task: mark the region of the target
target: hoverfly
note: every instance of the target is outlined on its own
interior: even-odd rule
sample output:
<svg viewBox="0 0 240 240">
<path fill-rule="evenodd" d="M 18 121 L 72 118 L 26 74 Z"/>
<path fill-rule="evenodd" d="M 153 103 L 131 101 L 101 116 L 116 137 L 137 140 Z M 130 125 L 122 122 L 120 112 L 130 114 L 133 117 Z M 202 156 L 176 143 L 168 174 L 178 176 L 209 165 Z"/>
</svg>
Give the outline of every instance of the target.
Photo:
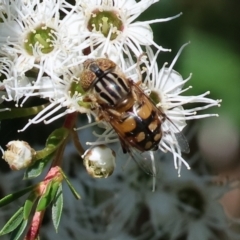
<svg viewBox="0 0 240 240">
<path fill-rule="evenodd" d="M 80 77 L 80 85 L 87 94 L 85 101 L 92 102 L 94 107 L 98 112 L 97 114 L 99 119 L 108 122 L 118 135 L 124 153 L 129 153 L 131 156 L 147 173 L 152 174 L 150 161 L 143 156 L 148 151 L 155 151 L 159 148 L 159 144 L 163 135 L 162 127 L 163 121 L 168 121 L 173 124 L 167 117 L 161 109 L 155 105 L 151 99 L 147 96 L 139 86 L 139 84 L 135 83 L 124 74 L 114 62 L 107 58 L 100 58 L 96 59 L 88 59 L 83 64 L 83 70 Z M 187 142 L 180 132 L 181 131 L 177 131 L 176 138 L 180 147 L 183 152 L 188 152 L 188 146 Z"/>
</svg>

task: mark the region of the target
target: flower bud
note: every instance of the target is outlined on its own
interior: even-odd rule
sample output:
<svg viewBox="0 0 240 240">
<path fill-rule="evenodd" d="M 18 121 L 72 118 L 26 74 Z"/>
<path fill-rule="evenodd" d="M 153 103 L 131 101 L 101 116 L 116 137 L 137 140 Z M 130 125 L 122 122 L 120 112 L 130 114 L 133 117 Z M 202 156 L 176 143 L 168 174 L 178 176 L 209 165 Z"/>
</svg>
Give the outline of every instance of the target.
<svg viewBox="0 0 240 240">
<path fill-rule="evenodd" d="M 31 148 L 27 142 L 16 140 L 18 141 L 11 141 L 5 146 L 7 146 L 7 150 L 3 153 L 3 158 L 9 165 L 12 170 L 19 170 L 27 167 L 32 163 L 32 159 L 35 154 L 36 154 L 35 150 Z"/>
<path fill-rule="evenodd" d="M 89 149 L 82 155 L 84 166 L 85 166 L 87 171 L 92 177 L 97 178 L 106 178 L 112 174 L 114 170 L 115 166 L 115 160 L 116 156 L 114 151 L 104 145 L 98 145 L 100 146 L 95 146 Z"/>
</svg>

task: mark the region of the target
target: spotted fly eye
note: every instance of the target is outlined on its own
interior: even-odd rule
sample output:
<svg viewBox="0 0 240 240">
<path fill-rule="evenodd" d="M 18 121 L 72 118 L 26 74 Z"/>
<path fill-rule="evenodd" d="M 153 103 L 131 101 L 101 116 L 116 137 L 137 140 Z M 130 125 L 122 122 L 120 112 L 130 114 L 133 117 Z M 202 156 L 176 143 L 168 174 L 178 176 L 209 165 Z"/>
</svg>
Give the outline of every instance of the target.
<svg viewBox="0 0 240 240">
<path fill-rule="evenodd" d="M 94 72 L 88 70 L 84 70 L 81 74 L 80 76 L 80 80 L 79 83 L 82 88 L 85 92 L 89 90 L 93 81 L 94 81 L 96 77 L 95 73 L 92 73 Z"/>
</svg>

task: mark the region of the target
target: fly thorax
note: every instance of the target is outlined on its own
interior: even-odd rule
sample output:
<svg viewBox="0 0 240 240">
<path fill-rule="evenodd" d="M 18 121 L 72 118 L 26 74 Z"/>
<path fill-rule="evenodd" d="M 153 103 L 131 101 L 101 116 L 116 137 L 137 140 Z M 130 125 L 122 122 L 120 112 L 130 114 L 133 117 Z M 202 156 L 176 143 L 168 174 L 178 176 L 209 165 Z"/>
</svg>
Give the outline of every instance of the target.
<svg viewBox="0 0 240 240">
<path fill-rule="evenodd" d="M 114 107 L 120 104 L 126 99 L 129 94 L 130 90 L 130 88 L 126 82 L 117 74 L 113 72 L 108 72 L 105 74 L 96 81 L 93 88 L 93 91 L 97 98 L 99 102 L 99 104 L 105 104 L 105 105 Z"/>
</svg>

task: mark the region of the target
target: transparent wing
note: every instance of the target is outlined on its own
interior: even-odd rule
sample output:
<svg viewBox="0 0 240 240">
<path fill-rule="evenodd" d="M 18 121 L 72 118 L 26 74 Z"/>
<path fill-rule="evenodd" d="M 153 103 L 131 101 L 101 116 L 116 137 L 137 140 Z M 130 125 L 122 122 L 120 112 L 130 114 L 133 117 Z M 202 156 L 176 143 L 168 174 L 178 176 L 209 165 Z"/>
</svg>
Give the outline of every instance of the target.
<svg viewBox="0 0 240 240">
<path fill-rule="evenodd" d="M 128 153 L 131 157 L 142 170 L 149 175 L 155 177 L 159 175 L 159 163 L 160 162 L 156 161 L 155 152 L 157 151 L 146 151 L 142 152 L 135 148 L 129 145 L 123 140 L 122 140 L 120 136 L 120 139 L 123 150 L 124 153 Z"/>
<path fill-rule="evenodd" d="M 181 152 L 185 153 L 189 153 L 190 151 L 189 145 L 187 140 L 185 136 L 184 135 L 170 119 L 166 117 L 165 122 L 166 120 L 167 124 L 169 127 L 170 128 L 169 131 L 173 132 L 179 146 L 181 150 Z"/>
<path fill-rule="evenodd" d="M 189 145 L 187 140 L 183 133 L 179 131 L 179 132 L 174 133 L 177 140 L 180 148 L 183 153 L 189 153 L 190 151 Z"/>
<path fill-rule="evenodd" d="M 155 177 L 159 175 L 160 168 L 159 166 L 159 162 L 156 161 L 155 155 L 155 151 L 148 151 L 142 152 L 142 153 L 135 149 L 131 149 L 131 155 L 134 160 L 142 170 L 151 176 L 153 176 Z"/>
</svg>

